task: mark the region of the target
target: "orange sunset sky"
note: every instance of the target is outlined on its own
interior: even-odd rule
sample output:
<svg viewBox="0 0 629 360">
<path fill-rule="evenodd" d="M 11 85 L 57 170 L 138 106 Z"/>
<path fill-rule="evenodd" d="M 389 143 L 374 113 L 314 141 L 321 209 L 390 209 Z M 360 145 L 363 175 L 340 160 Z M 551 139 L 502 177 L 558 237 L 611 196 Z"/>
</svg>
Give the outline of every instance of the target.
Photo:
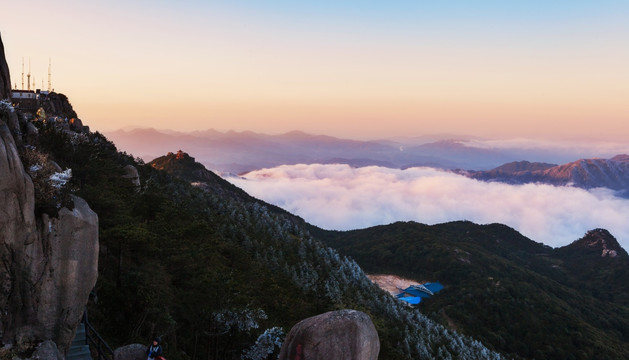
<svg viewBox="0 0 629 360">
<path fill-rule="evenodd" d="M 149 127 L 187 131 L 214 128 L 220 130 L 249 130 L 271 134 L 296 130 L 354 138 L 373 138 L 441 133 L 495 137 L 521 137 L 621 139 L 629 138 L 629 1 L 595 1 L 418 1 L 252 1 L 149 0 L 125 1 L 33 0 L 4 3 L 0 30 L 14 85 L 20 88 L 23 56 L 27 73 L 29 59 L 37 87 L 47 87 L 48 58 L 52 58 L 52 83 L 56 91 L 67 94 L 80 117 L 94 130 L 104 131 L 132 127 Z"/>
</svg>

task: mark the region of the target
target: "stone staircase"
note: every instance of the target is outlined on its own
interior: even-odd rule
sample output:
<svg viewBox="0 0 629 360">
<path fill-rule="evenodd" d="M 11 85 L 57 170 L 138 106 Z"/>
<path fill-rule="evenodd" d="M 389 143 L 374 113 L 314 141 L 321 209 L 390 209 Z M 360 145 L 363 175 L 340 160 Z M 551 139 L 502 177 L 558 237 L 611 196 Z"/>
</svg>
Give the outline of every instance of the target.
<svg viewBox="0 0 629 360">
<path fill-rule="evenodd" d="M 89 346 L 87 343 L 85 325 L 82 321 L 78 327 L 75 337 L 70 347 L 66 356 L 66 360 L 93 360 L 90 351 Z"/>
</svg>

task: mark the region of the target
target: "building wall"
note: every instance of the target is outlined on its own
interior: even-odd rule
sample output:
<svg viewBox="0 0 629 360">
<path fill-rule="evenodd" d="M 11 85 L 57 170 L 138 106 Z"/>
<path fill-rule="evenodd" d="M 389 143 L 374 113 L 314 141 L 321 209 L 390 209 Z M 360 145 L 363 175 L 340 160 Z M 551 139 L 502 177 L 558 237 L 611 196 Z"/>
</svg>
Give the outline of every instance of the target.
<svg viewBox="0 0 629 360">
<path fill-rule="evenodd" d="M 36 99 L 38 95 L 33 92 L 27 92 L 13 91 L 12 94 L 12 99 Z"/>
</svg>

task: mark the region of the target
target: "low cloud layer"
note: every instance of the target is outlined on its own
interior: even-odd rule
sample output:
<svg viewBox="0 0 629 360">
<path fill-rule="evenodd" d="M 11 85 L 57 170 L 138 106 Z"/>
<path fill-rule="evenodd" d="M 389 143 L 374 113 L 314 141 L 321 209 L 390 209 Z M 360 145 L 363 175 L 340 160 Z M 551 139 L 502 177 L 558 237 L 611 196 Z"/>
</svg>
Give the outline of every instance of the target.
<svg viewBox="0 0 629 360">
<path fill-rule="evenodd" d="M 566 245 L 583 236 L 586 231 L 595 228 L 607 228 L 618 240 L 625 249 L 629 248 L 629 201 L 615 197 L 611 191 L 603 189 L 588 191 L 582 189 L 535 184 L 521 185 L 482 182 L 454 174 L 430 168 L 414 168 L 403 170 L 376 167 L 352 168 L 346 165 L 316 165 L 285 166 L 248 173 L 244 178 L 229 178 L 230 181 L 254 196 L 281 207 L 304 218 L 308 222 L 326 229 L 346 230 L 410 220 L 428 224 L 434 224 L 457 220 L 468 220 L 479 224 L 502 223 L 512 227 L 532 239 L 555 247 Z"/>
</svg>

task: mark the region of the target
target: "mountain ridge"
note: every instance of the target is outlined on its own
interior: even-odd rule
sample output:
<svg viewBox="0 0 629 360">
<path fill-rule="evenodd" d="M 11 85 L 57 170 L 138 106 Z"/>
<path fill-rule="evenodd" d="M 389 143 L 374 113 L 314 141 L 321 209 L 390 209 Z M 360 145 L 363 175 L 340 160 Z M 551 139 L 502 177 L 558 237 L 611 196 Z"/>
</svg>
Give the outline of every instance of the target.
<svg viewBox="0 0 629 360">
<path fill-rule="evenodd" d="M 410 222 L 401 222 L 353 231 L 341 232 L 313 229 L 312 233 L 343 254 L 352 257 L 369 273 L 390 274 L 406 278 L 440 282 L 446 287 L 438 295 L 422 301 L 420 308 L 434 315 L 436 319 L 467 334 L 473 334 L 510 357 L 520 358 L 551 359 L 573 357 L 577 359 L 610 358 L 626 358 L 629 354 L 626 343 L 629 339 L 628 282 L 629 260 L 610 233 L 600 229 L 591 230 L 584 237 L 589 245 L 585 249 L 580 246 L 581 240 L 560 248 L 554 248 L 532 241 L 507 226 L 499 224 L 479 225 L 464 221 L 427 225 Z M 601 241 L 589 244 L 593 234 L 602 236 L 607 242 L 607 256 L 602 252 Z M 612 258 L 609 251 L 614 249 L 621 255 Z"/>
<path fill-rule="evenodd" d="M 319 163 L 331 163 L 333 159 L 342 161 L 351 166 L 385 165 L 390 167 L 403 169 L 418 166 L 428 166 L 446 169 L 469 169 L 484 170 L 493 168 L 512 160 L 524 157 L 539 158 L 541 152 L 536 150 L 485 148 L 473 146 L 465 140 L 435 140 L 431 137 L 401 140 L 360 140 L 346 139 L 325 135 L 315 135 L 297 130 L 277 135 L 232 131 L 222 132 L 212 129 L 187 133 L 169 130 L 119 130 L 105 133 L 123 150 L 138 155 L 147 162 L 174 149 L 183 148 L 208 168 L 221 173 L 243 173 L 264 168 L 302 163 L 308 164 Z M 555 155 L 562 160 L 572 158 L 564 155 Z"/>
<path fill-rule="evenodd" d="M 603 187 L 618 191 L 621 196 L 627 197 L 629 193 L 629 155 L 620 154 L 608 159 L 595 158 L 591 159 L 580 159 L 566 164 L 558 165 L 542 163 L 531 163 L 524 161 L 509 163 L 487 171 L 458 171 L 457 173 L 479 180 L 503 182 L 513 184 L 542 183 L 560 186 L 572 186 L 587 189 Z"/>
</svg>

